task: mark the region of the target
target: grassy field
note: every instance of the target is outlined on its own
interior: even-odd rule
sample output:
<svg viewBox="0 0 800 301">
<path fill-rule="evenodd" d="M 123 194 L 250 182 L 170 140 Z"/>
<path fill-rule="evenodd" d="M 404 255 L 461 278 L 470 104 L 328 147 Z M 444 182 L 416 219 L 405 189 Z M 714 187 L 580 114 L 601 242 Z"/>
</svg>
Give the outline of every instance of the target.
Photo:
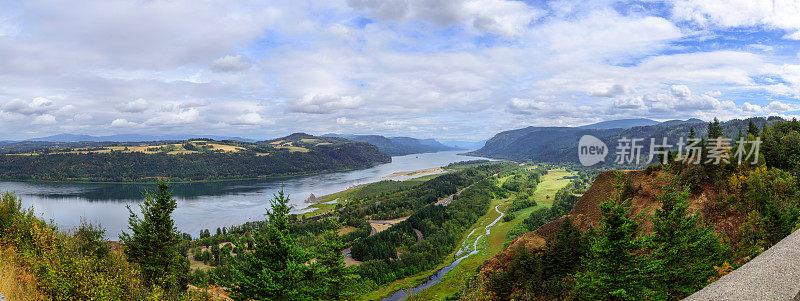
<svg viewBox="0 0 800 301">
<path fill-rule="evenodd" d="M 537 188 L 534 194 L 534 200 L 541 205 L 552 205 L 553 198 L 558 190 L 564 187 L 572 180 L 563 178 L 576 175 L 572 172 L 568 172 L 562 169 L 554 169 L 548 171 L 548 174 L 542 177 L 542 182 L 537 185 Z"/>
<path fill-rule="evenodd" d="M 515 212 L 516 218 L 509 222 L 499 222 L 492 228 L 488 238 L 479 244 L 480 252 L 464 260 L 455 268 L 443 277 L 442 281 L 436 285 L 418 294 L 412 296 L 409 300 L 441 300 L 464 289 L 467 280 L 475 275 L 479 266 L 486 260 L 493 257 L 503 250 L 506 236 L 509 230 L 520 223 L 534 211 L 551 206 L 555 192 L 567 185 L 571 180 L 562 177 L 574 175 L 563 170 L 550 170 L 537 187 L 535 194 L 535 199 L 539 206 L 526 208 Z M 495 210 L 491 210 L 488 214 L 481 218 L 476 225 L 480 229 L 472 236 L 477 236 L 486 224 L 495 219 L 498 215 Z M 503 212 L 511 203 L 507 202 L 498 208 Z M 505 200 L 493 200 L 492 208 L 498 204 Z"/>
</svg>

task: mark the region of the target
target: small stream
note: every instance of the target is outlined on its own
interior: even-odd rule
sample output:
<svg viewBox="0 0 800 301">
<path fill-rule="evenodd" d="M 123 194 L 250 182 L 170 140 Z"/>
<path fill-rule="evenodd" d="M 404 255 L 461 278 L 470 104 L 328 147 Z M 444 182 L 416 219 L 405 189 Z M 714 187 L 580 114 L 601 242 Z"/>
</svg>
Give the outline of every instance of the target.
<svg viewBox="0 0 800 301">
<path fill-rule="evenodd" d="M 438 284 L 447 273 L 455 268 L 463 260 L 473 255 L 478 253 L 478 244 L 481 238 L 487 236 L 490 232 L 491 227 L 495 225 L 505 214 L 504 212 L 500 212 L 498 207 L 504 203 L 500 203 L 493 209 L 501 215 L 489 224 L 485 226 L 485 233 L 477 237 L 472 245 L 472 250 L 468 253 L 460 257 L 448 266 L 437 271 L 429 277 L 424 283 L 412 288 L 400 290 L 394 293 L 392 296 L 382 299 L 382 301 L 400 301 L 405 300 L 412 295 L 419 293 L 426 289 Z M 476 227 L 468 234 L 467 239 L 464 243 L 467 243 L 468 239 L 477 229 Z M 456 255 L 462 254 L 463 246 Z"/>
</svg>

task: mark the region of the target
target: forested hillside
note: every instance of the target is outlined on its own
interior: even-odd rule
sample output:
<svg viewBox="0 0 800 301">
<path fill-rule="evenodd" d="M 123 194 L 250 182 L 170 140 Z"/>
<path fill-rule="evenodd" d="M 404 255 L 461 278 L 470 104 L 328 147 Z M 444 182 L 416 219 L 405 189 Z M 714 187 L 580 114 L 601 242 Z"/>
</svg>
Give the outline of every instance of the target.
<svg viewBox="0 0 800 301">
<path fill-rule="evenodd" d="M 772 124 L 760 131 L 753 127 L 741 135 L 752 142 L 757 136 L 763 141 L 761 155 L 757 164 L 711 163 L 690 164 L 676 159 L 664 165 L 654 164 L 643 170 L 629 171 L 610 171 L 600 174 L 591 186 L 564 216 L 551 216 L 540 218 L 535 231 L 522 235 L 501 253 L 483 264 L 480 273 L 460 295 L 468 300 L 527 300 L 560 299 L 597 300 L 625 299 L 632 300 L 675 300 L 684 298 L 725 275 L 766 250 L 796 229 L 800 221 L 800 207 L 797 171 L 800 166 L 796 141 L 800 141 L 800 122 L 769 120 Z M 737 127 L 743 124 L 748 127 L 749 121 L 734 121 L 723 127 L 725 135 L 739 135 Z M 712 123 L 705 129 L 695 129 L 699 133 L 721 131 L 719 125 Z"/>
<path fill-rule="evenodd" d="M 582 135 L 592 135 L 603 141 L 611 149 L 612 156 L 620 138 L 641 138 L 649 144 L 650 138 L 656 138 L 658 142 L 663 138 L 668 138 L 668 142 L 675 145 L 680 137 L 688 137 L 693 130 L 697 137 L 703 137 L 707 135 L 708 123 L 697 119 L 691 119 L 686 121 L 675 120 L 647 126 L 636 126 L 628 128 L 598 129 L 591 129 L 583 127 L 530 127 L 502 132 L 496 135 L 486 143 L 484 147 L 471 153 L 477 156 L 521 161 L 548 162 L 554 163 L 567 162 L 578 163 L 577 153 L 578 141 Z M 734 139 L 738 138 L 740 133 L 746 133 L 751 120 L 759 130 L 766 124 L 772 124 L 783 119 L 779 117 L 756 117 L 742 120 L 736 119 L 719 123 L 726 137 Z M 649 152 L 649 148 L 645 147 L 643 154 Z"/>
<path fill-rule="evenodd" d="M 195 181 L 241 179 L 295 175 L 363 168 L 392 161 L 389 156 L 382 153 L 374 145 L 329 137 L 317 137 L 305 134 L 293 134 L 286 137 L 254 143 L 237 141 L 217 141 L 205 139 L 149 143 L 118 143 L 97 145 L 39 144 L 32 148 L 17 148 L 0 155 L 0 180 L 79 181 L 102 181 L 119 182 L 152 181 L 158 178 L 166 177 L 178 181 Z"/>
</svg>

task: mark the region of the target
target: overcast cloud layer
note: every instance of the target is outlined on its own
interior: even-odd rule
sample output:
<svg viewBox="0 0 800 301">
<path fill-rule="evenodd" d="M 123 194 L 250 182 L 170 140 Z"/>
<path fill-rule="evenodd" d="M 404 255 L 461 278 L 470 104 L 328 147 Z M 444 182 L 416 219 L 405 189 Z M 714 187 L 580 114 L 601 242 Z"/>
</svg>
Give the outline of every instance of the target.
<svg viewBox="0 0 800 301">
<path fill-rule="evenodd" d="M 103 135 L 125 133 L 232 135 L 259 139 L 272 138 L 293 132 L 382 134 L 474 140 L 488 138 L 496 132 L 525 126 L 578 125 L 619 118 L 644 117 L 660 120 L 697 117 L 704 119 L 774 115 L 794 116 L 800 108 L 800 0 L 684 0 L 671 2 L 450 0 L 212 1 L 181 0 L 161 1 L 32 1 L 0 0 L 0 139 L 21 139 L 63 133 Z"/>
</svg>

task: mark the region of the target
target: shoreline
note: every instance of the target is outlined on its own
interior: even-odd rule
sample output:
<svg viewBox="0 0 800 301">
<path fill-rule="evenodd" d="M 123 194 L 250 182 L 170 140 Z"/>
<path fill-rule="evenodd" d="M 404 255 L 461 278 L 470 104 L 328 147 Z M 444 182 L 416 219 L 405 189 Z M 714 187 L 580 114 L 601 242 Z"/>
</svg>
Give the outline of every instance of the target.
<svg viewBox="0 0 800 301">
<path fill-rule="evenodd" d="M 445 171 L 442 165 L 441 167 L 436 167 L 414 170 L 409 171 L 395 172 L 382 178 L 393 178 L 411 176 L 422 176 L 431 174 L 440 173 Z"/>
</svg>

